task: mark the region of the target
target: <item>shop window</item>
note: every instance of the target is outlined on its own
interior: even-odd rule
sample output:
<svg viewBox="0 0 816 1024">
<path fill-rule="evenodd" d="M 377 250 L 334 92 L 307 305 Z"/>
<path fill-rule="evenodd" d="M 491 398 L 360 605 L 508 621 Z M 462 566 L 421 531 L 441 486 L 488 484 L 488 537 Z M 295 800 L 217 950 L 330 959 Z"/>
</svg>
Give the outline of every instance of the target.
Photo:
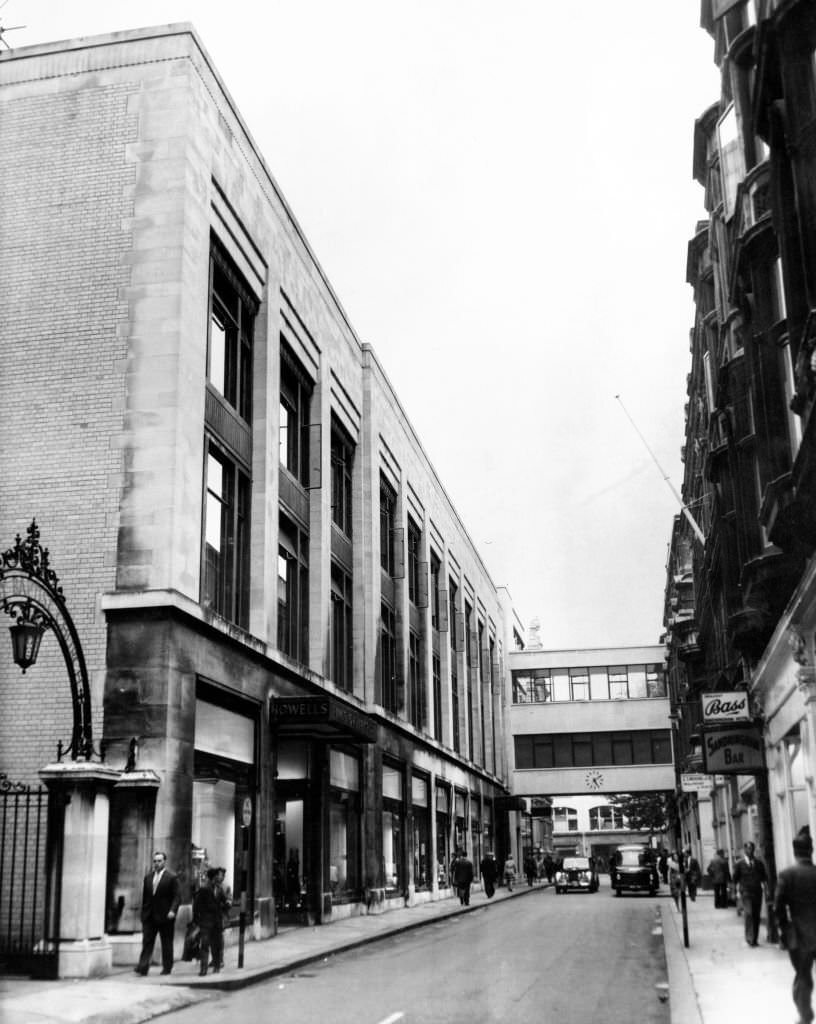
<svg viewBox="0 0 816 1024">
<path fill-rule="evenodd" d="M 468 826 L 467 813 L 467 794 L 462 792 L 456 791 L 454 795 L 454 846 L 455 850 L 467 851 L 467 830 Z"/>
<path fill-rule="evenodd" d="M 482 827 L 480 811 L 480 799 L 478 793 L 471 793 L 470 800 L 470 823 L 471 839 L 470 856 L 474 866 L 474 870 L 477 877 L 479 872 L 479 866 L 482 859 Z"/>
<path fill-rule="evenodd" d="M 783 749 L 784 753 L 786 790 L 789 819 L 791 834 L 795 835 L 805 825 L 809 825 L 810 821 L 808 807 L 808 790 L 805 774 L 804 757 L 800 734 L 798 727 L 785 737 Z"/>
<path fill-rule="evenodd" d="M 204 534 L 202 579 L 202 605 L 243 628 L 247 628 L 249 617 L 249 513 L 250 485 L 248 477 L 239 464 L 218 447 L 209 437 L 206 442 L 205 479 Z"/>
<path fill-rule="evenodd" d="M 437 881 L 440 888 L 449 887 L 451 813 L 450 796 L 450 788 L 437 782 L 435 798 L 436 850 L 436 859 Z"/>
<path fill-rule="evenodd" d="M 431 887 L 431 842 L 430 819 L 429 778 L 413 773 L 411 794 L 413 821 L 412 852 L 413 856 L 413 879 L 416 890 L 425 890 Z"/>
<path fill-rule="evenodd" d="M 190 868 L 192 885 L 195 890 L 203 881 L 209 867 L 224 867 L 226 875 L 226 884 L 232 888 L 237 902 L 241 880 L 242 824 L 245 804 L 254 802 L 255 715 L 240 713 L 200 697 L 196 700 L 194 769 L 192 803 L 191 862 Z M 254 875 L 250 862 L 247 880 L 251 891 Z"/>
<path fill-rule="evenodd" d="M 382 772 L 383 807 L 382 828 L 382 850 L 384 883 L 387 895 L 394 895 L 405 888 L 405 870 L 403 853 L 404 823 L 403 772 L 398 766 L 391 766 L 384 762 Z"/>
<path fill-rule="evenodd" d="M 334 901 L 358 897 L 361 886 L 361 864 L 360 847 L 361 819 L 359 789 L 359 761 L 357 757 L 333 748 L 330 752 L 330 788 L 329 824 L 330 834 L 329 885 Z"/>
</svg>

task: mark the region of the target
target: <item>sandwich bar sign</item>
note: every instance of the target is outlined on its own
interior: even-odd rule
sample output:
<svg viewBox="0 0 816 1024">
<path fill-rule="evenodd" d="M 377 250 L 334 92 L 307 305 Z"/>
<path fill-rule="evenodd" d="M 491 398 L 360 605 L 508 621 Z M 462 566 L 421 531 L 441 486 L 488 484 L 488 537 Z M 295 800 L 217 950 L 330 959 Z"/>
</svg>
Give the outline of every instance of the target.
<svg viewBox="0 0 816 1024">
<path fill-rule="evenodd" d="M 749 774 L 763 769 L 763 738 L 758 726 L 749 724 L 741 727 L 712 728 L 706 729 L 703 735 L 703 751 L 705 772 L 725 774 Z"/>
</svg>

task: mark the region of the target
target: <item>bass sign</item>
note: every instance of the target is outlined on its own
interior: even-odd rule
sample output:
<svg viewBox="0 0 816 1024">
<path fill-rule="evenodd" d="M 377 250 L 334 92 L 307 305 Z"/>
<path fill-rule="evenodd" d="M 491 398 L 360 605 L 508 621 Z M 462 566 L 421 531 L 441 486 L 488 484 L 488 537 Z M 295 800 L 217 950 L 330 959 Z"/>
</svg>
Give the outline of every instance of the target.
<svg viewBox="0 0 816 1024">
<path fill-rule="evenodd" d="M 702 694 L 701 702 L 703 722 L 707 724 L 741 722 L 751 722 L 747 690 L 736 691 Z"/>
</svg>

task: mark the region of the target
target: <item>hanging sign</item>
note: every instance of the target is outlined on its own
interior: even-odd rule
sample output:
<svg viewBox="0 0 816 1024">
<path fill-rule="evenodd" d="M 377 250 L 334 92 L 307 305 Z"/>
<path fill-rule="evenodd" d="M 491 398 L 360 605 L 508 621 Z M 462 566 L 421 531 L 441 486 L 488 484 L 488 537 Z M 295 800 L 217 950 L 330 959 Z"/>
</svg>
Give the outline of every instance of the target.
<svg viewBox="0 0 816 1024">
<path fill-rule="evenodd" d="M 681 788 L 684 793 L 701 792 L 707 793 L 711 790 L 713 783 L 711 776 L 703 773 L 697 773 L 685 772 L 681 774 Z"/>
<path fill-rule="evenodd" d="M 704 766 L 707 773 L 732 774 L 752 773 L 763 768 L 763 740 L 759 727 L 754 724 L 743 727 L 706 730 L 703 735 L 703 748 Z"/>
<path fill-rule="evenodd" d="M 715 724 L 737 722 L 751 722 L 749 707 L 748 692 L 744 690 L 732 691 L 709 693 L 703 693 L 701 697 L 702 719 L 705 724 Z"/>
</svg>

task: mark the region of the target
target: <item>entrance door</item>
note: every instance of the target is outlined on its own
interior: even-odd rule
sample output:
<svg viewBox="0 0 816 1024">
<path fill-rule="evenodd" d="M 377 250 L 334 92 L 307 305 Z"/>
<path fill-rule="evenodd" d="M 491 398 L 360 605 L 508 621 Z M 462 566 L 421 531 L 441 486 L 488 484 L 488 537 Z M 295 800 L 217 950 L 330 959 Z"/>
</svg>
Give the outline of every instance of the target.
<svg viewBox="0 0 816 1024">
<path fill-rule="evenodd" d="M 274 877 L 275 902 L 280 924 L 305 923 L 308 908 L 307 881 L 309 868 L 305 824 L 306 804 L 305 795 L 299 786 L 292 791 L 279 793 L 275 802 Z M 290 788 L 280 784 L 279 789 Z"/>
</svg>

